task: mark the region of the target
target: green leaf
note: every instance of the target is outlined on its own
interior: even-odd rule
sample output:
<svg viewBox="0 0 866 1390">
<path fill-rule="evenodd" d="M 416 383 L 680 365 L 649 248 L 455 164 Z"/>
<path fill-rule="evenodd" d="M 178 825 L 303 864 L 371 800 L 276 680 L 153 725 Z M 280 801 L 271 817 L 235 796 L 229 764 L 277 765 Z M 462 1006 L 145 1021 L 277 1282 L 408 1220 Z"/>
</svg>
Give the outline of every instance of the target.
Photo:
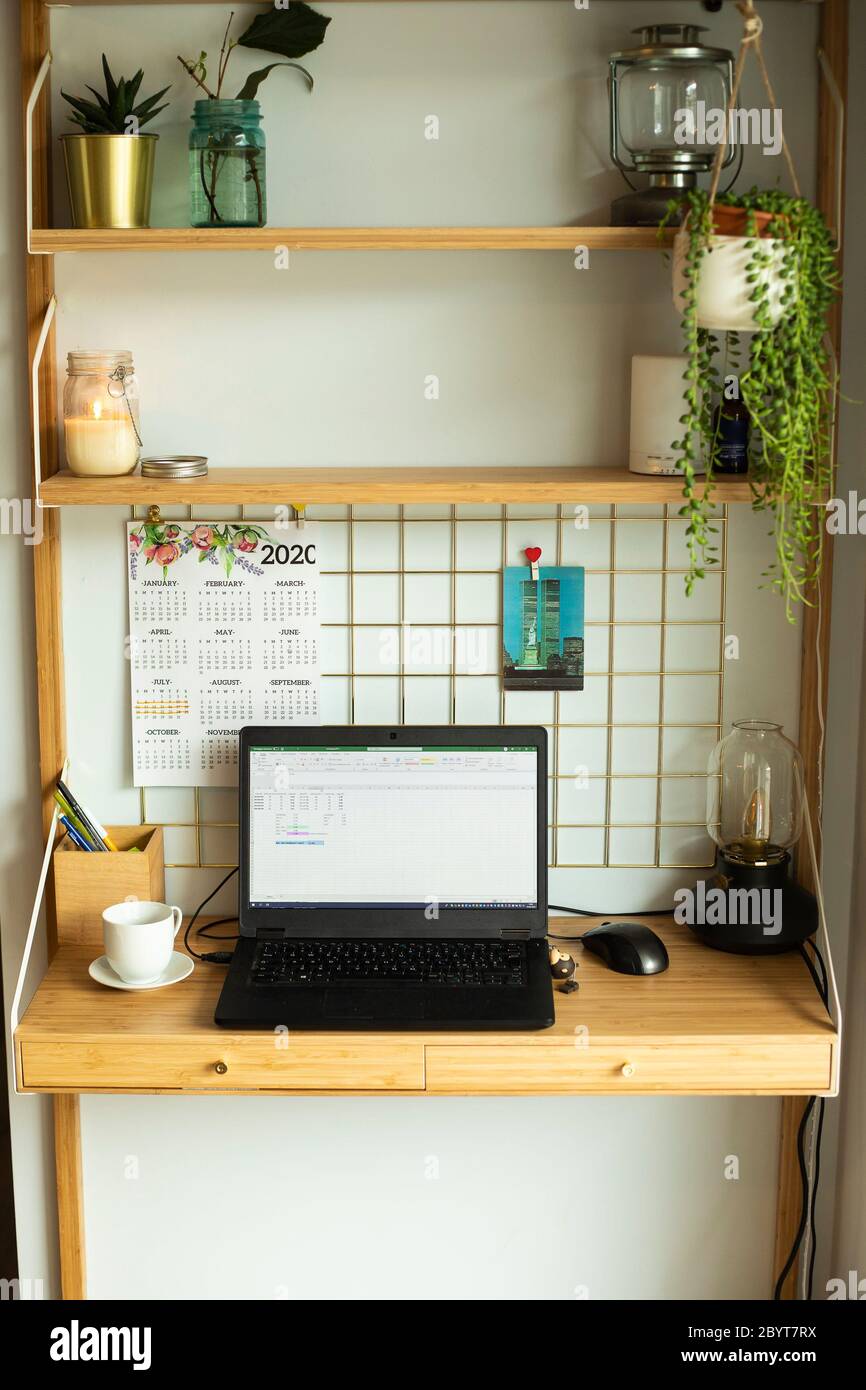
<svg viewBox="0 0 866 1390">
<path fill-rule="evenodd" d="M 95 89 L 88 84 L 86 84 L 88 90 L 92 93 L 100 107 L 107 114 L 110 110 L 109 105 L 105 98 Z"/>
<path fill-rule="evenodd" d="M 312 51 L 322 44 L 330 18 L 318 13 L 300 0 L 290 0 L 288 8 L 278 10 L 271 7 L 264 13 L 257 15 L 249 27 L 238 39 L 239 45 L 276 53 L 286 58 L 298 58 Z"/>
<path fill-rule="evenodd" d="M 308 88 L 312 91 L 314 83 L 312 75 L 299 63 L 289 62 L 285 63 L 274 63 L 254 72 L 249 74 L 242 88 L 237 95 L 237 100 L 251 100 L 255 99 L 261 83 L 275 67 L 282 66 L 292 67 L 302 72 L 308 84 Z"/>
<path fill-rule="evenodd" d="M 137 106 L 133 103 L 144 77 L 141 69 L 129 80 L 124 79 L 114 80 L 105 61 L 107 99 L 88 84 L 88 89 L 96 99 L 96 103 L 62 92 L 63 97 L 77 114 L 72 114 L 71 119 L 88 133 L 104 134 L 109 133 L 127 134 L 127 119 L 133 114 L 137 119 L 139 126 L 152 119 L 166 108 L 158 105 L 170 85 L 147 98 Z"/>
<path fill-rule="evenodd" d="M 127 100 L 131 109 L 143 78 L 143 70 L 139 69 L 132 79 L 127 84 Z"/>
<path fill-rule="evenodd" d="M 100 107 L 83 99 L 73 97 L 61 91 L 62 97 L 84 118 L 78 122 L 92 125 L 96 132 L 111 132 L 114 128 L 110 117 L 103 112 Z"/>
<path fill-rule="evenodd" d="M 124 121 L 129 109 L 126 100 L 126 79 L 120 78 L 111 105 L 111 117 L 116 129 L 120 130 L 124 129 Z"/>
<path fill-rule="evenodd" d="M 132 108 L 132 113 L 136 115 L 140 120 L 145 117 L 149 119 L 151 115 L 155 114 L 151 109 L 167 92 L 171 87 L 171 83 L 168 86 L 141 102 L 136 107 Z"/>
<path fill-rule="evenodd" d="M 102 65 L 108 99 L 109 103 L 113 100 L 116 90 L 116 85 L 110 70 L 106 56 L 103 52 L 102 57 Z"/>
<path fill-rule="evenodd" d="M 168 107 L 168 102 L 142 117 L 138 117 L 138 123 L 139 127 L 142 127 Z"/>
</svg>

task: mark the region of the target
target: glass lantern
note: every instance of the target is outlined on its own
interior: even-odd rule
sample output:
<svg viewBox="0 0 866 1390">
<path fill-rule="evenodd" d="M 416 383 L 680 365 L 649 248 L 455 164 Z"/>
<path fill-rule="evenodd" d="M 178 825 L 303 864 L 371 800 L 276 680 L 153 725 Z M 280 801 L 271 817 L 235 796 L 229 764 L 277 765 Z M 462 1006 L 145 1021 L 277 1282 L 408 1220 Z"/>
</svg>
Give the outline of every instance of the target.
<svg viewBox="0 0 866 1390">
<path fill-rule="evenodd" d="M 658 225 L 671 199 L 696 184 L 697 174 L 711 170 L 717 147 L 706 141 L 708 113 L 727 110 L 733 81 L 733 54 L 728 50 L 706 46 L 699 40 L 706 27 L 690 24 L 647 25 L 632 31 L 642 39 L 637 47 L 611 54 L 609 84 L 611 157 L 634 191 L 612 203 L 612 225 Z M 642 191 L 634 190 L 629 174 L 647 175 L 650 187 Z M 729 166 L 738 155 L 735 141 L 727 146 L 723 167 Z M 690 113 L 692 128 L 684 141 L 685 113 Z"/>
<path fill-rule="evenodd" d="M 715 747 L 708 764 L 707 828 L 718 847 L 713 876 L 696 882 L 692 912 L 685 920 L 698 937 L 709 947 L 739 954 L 766 955 L 797 949 L 818 929 L 818 909 L 815 897 L 798 883 L 792 872 L 791 851 L 798 842 L 804 825 L 805 797 L 803 763 L 798 749 L 782 732 L 781 725 L 767 720 L 749 719 L 734 722 L 732 732 Z"/>
<path fill-rule="evenodd" d="M 749 719 L 735 722 L 731 733 L 717 745 L 709 760 L 708 775 L 707 828 L 727 861 L 740 865 L 768 865 L 786 861 L 800 837 L 803 825 L 803 764 L 798 748 L 782 733 L 780 725 L 767 721 Z"/>
<path fill-rule="evenodd" d="M 132 473 L 139 461 L 141 445 L 138 388 L 131 351 L 122 350 L 78 350 L 69 353 L 63 399 L 66 458 L 70 471 L 77 476 L 117 476 Z"/>
</svg>

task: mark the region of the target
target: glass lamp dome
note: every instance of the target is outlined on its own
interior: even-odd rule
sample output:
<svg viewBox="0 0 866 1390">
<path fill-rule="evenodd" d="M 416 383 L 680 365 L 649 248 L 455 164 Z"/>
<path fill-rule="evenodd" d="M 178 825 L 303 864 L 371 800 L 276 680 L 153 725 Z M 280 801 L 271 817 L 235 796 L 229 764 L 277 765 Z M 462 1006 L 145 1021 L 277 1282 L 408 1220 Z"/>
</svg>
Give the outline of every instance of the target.
<svg viewBox="0 0 866 1390">
<path fill-rule="evenodd" d="M 699 119 L 700 112 L 727 111 L 733 81 L 733 55 L 729 50 L 707 46 L 700 41 L 706 27 L 690 24 L 661 24 L 644 26 L 632 31 L 641 38 L 637 46 L 611 54 L 609 84 L 611 157 L 634 191 L 614 203 L 612 209 L 613 224 L 659 222 L 671 197 L 695 185 L 699 173 L 711 170 L 717 148 L 701 138 L 706 132 L 706 122 Z M 635 189 L 628 176 L 633 173 L 649 175 L 650 187 L 642 192 Z M 693 138 L 683 140 L 684 112 L 692 115 Z M 733 140 L 726 150 L 723 168 L 733 162 L 739 152 Z"/>
<path fill-rule="evenodd" d="M 802 758 L 797 748 L 783 733 L 779 724 L 759 719 L 736 720 L 731 733 L 717 745 L 709 759 L 708 774 L 707 829 L 727 859 L 735 863 L 758 866 L 783 862 L 802 833 L 804 806 L 804 783 Z"/>
</svg>

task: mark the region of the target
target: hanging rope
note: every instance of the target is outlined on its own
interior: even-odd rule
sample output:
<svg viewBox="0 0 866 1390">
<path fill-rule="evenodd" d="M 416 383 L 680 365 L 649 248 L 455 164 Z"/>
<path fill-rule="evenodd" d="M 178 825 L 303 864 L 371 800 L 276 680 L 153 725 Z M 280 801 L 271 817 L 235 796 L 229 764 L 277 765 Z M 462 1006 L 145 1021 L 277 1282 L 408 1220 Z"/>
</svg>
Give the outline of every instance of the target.
<svg viewBox="0 0 866 1390">
<path fill-rule="evenodd" d="M 776 110 L 776 100 L 762 51 L 761 37 L 763 29 L 763 22 L 756 9 L 753 0 L 736 0 L 736 7 L 744 18 L 744 30 L 738 53 L 723 136 L 716 153 L 709 192 L 710 206 L 714 204 L 718 189 L 722 167 L 727 147 L 732 114 L 735 107 L 748 50 L 753 50 L 761 73 L 771 110 Z M 802 194 L 790 151 L 783 130 L 782 147 L 789 171 L 795 195 L 800 198 Z"/>
</svg>

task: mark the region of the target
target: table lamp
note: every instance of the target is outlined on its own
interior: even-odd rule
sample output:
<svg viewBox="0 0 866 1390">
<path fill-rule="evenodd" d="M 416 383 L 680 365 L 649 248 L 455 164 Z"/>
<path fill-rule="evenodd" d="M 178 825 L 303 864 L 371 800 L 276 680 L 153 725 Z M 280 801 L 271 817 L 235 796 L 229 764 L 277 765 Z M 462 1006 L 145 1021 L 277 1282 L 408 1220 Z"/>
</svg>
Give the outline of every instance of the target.
<svg viewBox="0 0 866 1390">
<path fill-rule="evenodd" d="M 679 23 L 642 26 L 632 32 L 641 37 L 638 45 L 610 55 L 609 96 L 611 157 L 633 191 L 612 202 L 611 225 L 659 225 L 670 201 L 696 185 L 698 173 L 711 170 L 717 147 L 707 141 L 706 120 L 699 119 L 712 111 L 727 113 L 733 78 L 733 54 L 728 50 L 706 46 L 699 40 L 706 26 Z M 649 188 L 638 191 L 628 175 L 648 175 Z M 737 144 L 729 142 L 722 168 L 737 158 Z M 682 138 L 688 122 L 692 127 L 687 141 Z"/>
<path fill-rule="evenodd" d="M 706 944 L 725 951 L 747 954 L 772 954 L 795 949 L 818 929 L 817 901 L 792 879 L 791 852 L 802 832 L 804 808 L 803 760 L 796 746 L 783 735 L 780 724 L 758 719 L 735 721 L 732 731 L 715 747 L 708 764 L 707 828 L 718 847 L 714 877 L 697 884 L 694 919 L 687 923 Z"/>
</svg>

